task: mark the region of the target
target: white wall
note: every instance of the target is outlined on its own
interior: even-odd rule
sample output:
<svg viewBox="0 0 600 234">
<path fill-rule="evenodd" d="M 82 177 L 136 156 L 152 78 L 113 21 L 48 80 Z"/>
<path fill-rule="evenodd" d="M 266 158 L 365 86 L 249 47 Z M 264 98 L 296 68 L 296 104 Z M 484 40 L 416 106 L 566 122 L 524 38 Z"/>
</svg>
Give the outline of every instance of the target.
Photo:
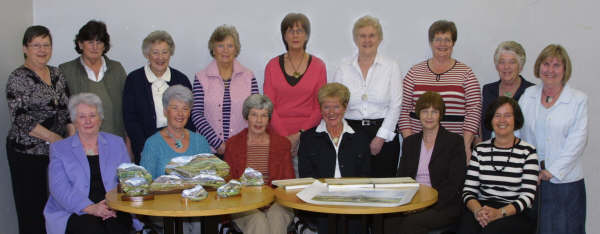
<svg viewBox="0 0 600 234">
<path fill-rule="evenodd" d="M 0 8 L 0 21 L 2 30 L 0 30 L 0 51 L 2 51 L 0 58 L 0 85 L 1 95 L 5 97 L 6 81 L 10 72 L 23 63 L 22 43 L 22 38 L 25 28 L 32 24 L 33 20 L 33 11 L 32 0 L 8 0 L 3 2 Z M 7 103 L 5 98 L 0 98 L 0 119 L 4 120 L 0 122 L 0 188 L 2 188 L 0 192 L 0 221 L 1 233 L 18 233 L 18 228 L 13 196 L 11 180 L 6 154 L 5 141 L 10 124 Z"/>
<path fill-rule="evenodd" d="M 279 29 L 280 21 L 286 13 L 294 11 L 306 13 L 312 22 L 312 33 L 308 46 L 310 52 L 324 59 L 328 68 L 328 74 L 332 75 L 341 58 L 353 54 L 355 50 L 351 36 L 351 28 L 355 19 L 368 13 L 380 18 L 384 31 L 384 39 L 380 52 L 397 59 L 405 71 L 412 65 L 430 56 L 427 40 L 427 29 L 433 21 L 444 18 L 454 21 L 458 27 L 458 40 L 454 50 L 454 56 L 472 67 L 482 84 L 498 79 L 492 60 L 493 51 L 498 43 L 505 40 L 515 40 L 523 44 L 529 57 L 522 75 L 531 81 L 538 82 L 533 76 L 532 67 L 538 53 L 549 43 L 559 43 L 566 47 L 574 64 L 573 77 L 569 84 L 587 93 L 590 97 L 590 117 L 599 116 L 600 109 L 594 103 L 600 96 L 592 87 L 599 83 L 596 69 L 600 60 L 597 43 L 600 39 L 600 17 L 597 10 L 600 5 L 597 1 L 520 0 L 392 1 L 379 0 L 365 1 L 354 0 L 336 1 L 320 1 L 314 0 L 294 1 L 244 0 L 214 1 L 179 0 L 173 1 L 143 0 L 107 0 L 101 1 L 67 0 L 34 0 L 34 23 L 48 26 L 54 34 L 54 56 L 50 63 L 56 65 L 76 57 L 73 40 L 78 29 L 90 19 L 100 19 L 107 23 L 113 47 L 107 56 L 121 61 L 128 72 L 145 64 L 140 48 L 142 39 L 152 30 L 161 29 L 169 31 L 175 39 L 177 48 L 171 64 L 192 78 L 194 73 L 206 66 L 211 59 L 207 47 L 208 38 L 215 27 L 222 24 L 234 24 L 241 35 L 242 49 L 239 60 L 254 71 L 258 79 L 262 82 L 264 67 L 268 59 L 284 52 Z M 600 196 L 600 183 L 594 180 L 599 176 L 600 159 L 591 152 L 600 152 L 600 145 L 595 144 L 600 127 L 595 121 L 590 121 L 589 142 L 584 160 L 586 172 L 588 197 L 588 232 L 600 231 L 600 208 L 593 206 L 595 197 Z"/>
</svg>

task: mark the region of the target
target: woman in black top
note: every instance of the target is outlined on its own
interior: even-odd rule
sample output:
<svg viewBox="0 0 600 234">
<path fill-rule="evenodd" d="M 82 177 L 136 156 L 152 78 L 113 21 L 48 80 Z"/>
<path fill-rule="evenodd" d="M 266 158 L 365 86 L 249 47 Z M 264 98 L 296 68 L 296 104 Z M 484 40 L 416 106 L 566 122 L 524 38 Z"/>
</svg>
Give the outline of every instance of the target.
<svg viewBox="0 0 600 234">
<path fill-rule="evenodd" d="M 42 211 L 47 199 L 47 173 L 49 144 L 59 140 L 66 136 L 69 121 L 67 108 L 68 92 L 64 77 L 58 68 L 46 65 L 52 54 L 52 38 L 48 29 L 43 26 L 30 26 L 25 32 L 22 43 L 25 59 L 25 63 L 13 71 L 9 76 L 6 88 L 6 97 L 10 116 L 11 126 L 8 134 L 6 147 L 19 226 L 20 233 L 45 233 Z"/>
</svg>

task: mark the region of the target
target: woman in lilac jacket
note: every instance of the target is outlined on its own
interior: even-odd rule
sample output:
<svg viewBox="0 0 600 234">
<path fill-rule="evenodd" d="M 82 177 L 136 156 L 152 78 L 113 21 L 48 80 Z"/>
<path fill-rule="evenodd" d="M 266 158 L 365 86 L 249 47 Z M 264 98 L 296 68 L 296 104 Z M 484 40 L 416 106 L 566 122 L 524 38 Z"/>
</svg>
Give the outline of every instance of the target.
<svg viewBox="0 0 600 234">
<path fill-rule="evenodd" d="M 117 168 L 121 163 L 131 162 L 123 139 L 117 136 L 99 131 L 103 116 L 102 104 L 99 97 L 90 93 L 82 93 L 72 97 L 68 106 L 71 119 L 77 130 L 77 134 L 60 141 L 55 142 L 50 146 L 49 183 L 50 196 L 44 210 L 47 233 L 52 234 L 77 233 L 129 233 L 132 228 L 132 217 L 128 214 L 114 211 L 109 208 L 104 199 L 106 192 L 114 189 L 117 185 Z M 135 220 L 136 229 L 141 229 L 141 224 Z"/>
</svg>

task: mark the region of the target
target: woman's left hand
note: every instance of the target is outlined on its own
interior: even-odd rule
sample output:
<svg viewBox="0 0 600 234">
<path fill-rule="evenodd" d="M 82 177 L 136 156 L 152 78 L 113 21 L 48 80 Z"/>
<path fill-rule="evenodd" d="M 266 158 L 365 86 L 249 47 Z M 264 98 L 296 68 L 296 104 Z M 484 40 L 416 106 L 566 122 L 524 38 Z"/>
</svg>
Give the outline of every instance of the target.
<svg viewBox="0 0 600 234">
<path fill-rule="evenodd" d="M 372 155 L 376 155 L 379 154 L 385 141 L 383 138 L 379 137 L 375 136 L 377 137 L 374 137 L 370 144 L 370 150 Z"/>
<path fill-rule="evenodd" d="M 299 142 L 300 138 L 300 132 L 298 132 L 293 134 L 292 134 L 288 136 L 287 137 L 291 144 L 292 157 L 296 157 L 298 153 Z"/>
<path fill-rule="evenodd" d="M 490 223 L 498 219 L 502 218 L 502 214 L 501 209 L 497 209 L 492 207 L 486 206 L 485 206 L 480 210 L 486 214 L 485 218 L 481 220 L 479 220 L 481 226 L 484 227 L 488 225 Z"/>
</svg>

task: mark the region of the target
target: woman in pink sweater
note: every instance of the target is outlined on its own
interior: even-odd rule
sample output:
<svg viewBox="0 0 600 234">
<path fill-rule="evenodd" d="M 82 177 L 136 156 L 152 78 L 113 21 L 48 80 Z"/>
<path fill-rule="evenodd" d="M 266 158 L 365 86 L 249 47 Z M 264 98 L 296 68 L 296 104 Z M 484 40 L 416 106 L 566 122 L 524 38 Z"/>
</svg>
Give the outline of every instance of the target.
<svg viewBox="0 0 600 234">
<path fill-rule="evenodd" d="M 292 152 L 295 169 L 297 164 L 296 152 L 299 140 L 300 131 L 315 127 L 320 120 L 319 104 L 317 98 L 318 90 L 327 82 L 325 65 L 322 60 L 305 52 L 310 33 L 310 23 L 307 17 L 300 13 L 291 13 L 286 15 L 281 24 L 281 34 L 287 52 L 270 60 L 265 69 L 264 94 L 272 100 L 274 107 L 271 123 L 274 130 L 280 135 L 288 137 L 292 144 Z"/>
</svg>

